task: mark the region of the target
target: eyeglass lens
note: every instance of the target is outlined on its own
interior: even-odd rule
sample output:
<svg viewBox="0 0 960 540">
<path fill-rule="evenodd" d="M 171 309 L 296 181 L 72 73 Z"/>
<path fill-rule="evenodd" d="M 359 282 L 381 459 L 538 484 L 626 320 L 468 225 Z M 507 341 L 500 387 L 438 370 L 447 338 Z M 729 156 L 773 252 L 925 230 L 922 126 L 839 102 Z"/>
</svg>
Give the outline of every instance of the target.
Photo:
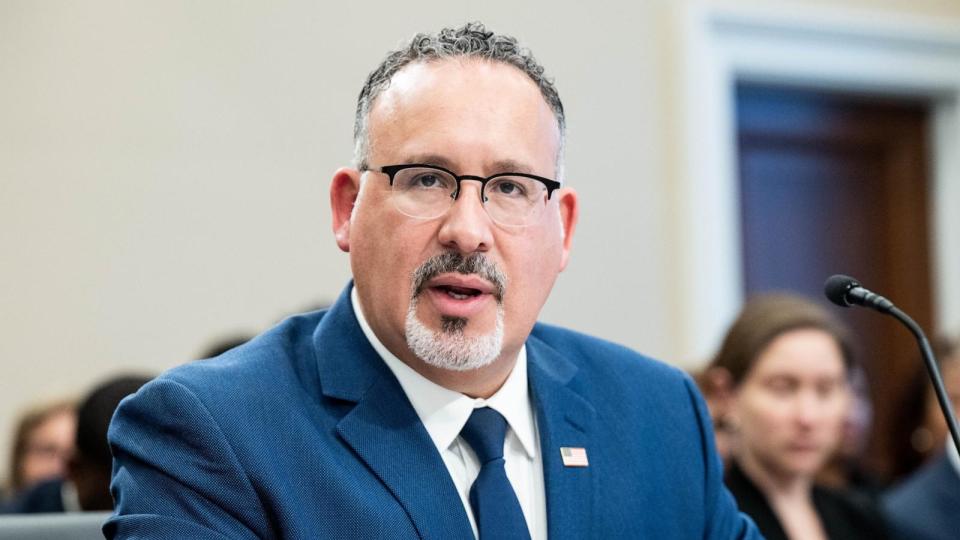
<svg viewBox="0 0 960 540">
<path fill-rule="evenodd" d="M 438 217 L 448 210 L 458 196 L 456 178 L 446 171 L 424 167 L 412 167 L 397 171 L 394 176 L 392 186 L 394 203 L 401 212 L 412 217 L 428 219 Z M 482 196 L 486 210 L 493 220 L 504 225 L 523 225 L 535 220 L 545 205 L 546 186 L 539 181 L 521 176 L 505 176 L 492 177 L 483 188 Z"/>
</svg>

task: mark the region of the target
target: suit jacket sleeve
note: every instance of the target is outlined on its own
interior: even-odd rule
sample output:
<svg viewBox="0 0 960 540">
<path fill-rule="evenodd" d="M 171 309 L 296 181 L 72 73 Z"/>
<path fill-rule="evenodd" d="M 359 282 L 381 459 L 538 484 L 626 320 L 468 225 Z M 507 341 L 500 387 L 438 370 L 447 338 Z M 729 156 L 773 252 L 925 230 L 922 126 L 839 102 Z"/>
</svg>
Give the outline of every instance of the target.
<svg viewBox="0 0 960 540">
<path fill-rule="evenodd" d="M 692 380 L 685 375 L 685 384 L 697 415 L 697 424 L 699 429 L 705 468 L 705 476 L 704 480 L 706 505 L 705 512 L 707 527 L 704 538 L 722 540 L 736 539 L 759 539 L 763 538 L 750 518 L 739 511 L 735 501 L 723 482 L 723 467 L 715 448 L 715 440 L 712 426 L 706 405 Z"/>
<path fill-rule="evenodd" d="M 226 437 L 199 398 L 185 386 L 173 380 L 161 378 L 145 386 L 138 394 L 123 401 L 114 416 L 108 435 L 114 457 L 112 491 L 115 501 L 115 513 L 103 527 L 106 538 L 148 538 L 237 539 L 262 537 L 267 529 L 257 497 Z"/>
</svg>

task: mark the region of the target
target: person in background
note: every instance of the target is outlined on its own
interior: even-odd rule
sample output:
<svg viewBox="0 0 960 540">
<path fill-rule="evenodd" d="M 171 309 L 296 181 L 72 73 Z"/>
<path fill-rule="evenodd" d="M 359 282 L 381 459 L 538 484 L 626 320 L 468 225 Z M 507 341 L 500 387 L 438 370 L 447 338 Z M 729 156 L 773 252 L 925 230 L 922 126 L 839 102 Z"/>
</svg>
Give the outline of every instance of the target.
<svg viewBox="0 0 960 540">
<path fill-rule="evenodd" d="M 35 408 L 25 413 L 18 422 L 15 431 L 9 471 L 9 486 L 5 494 L 7 499 L 11 499 L 40 482 L 63 477 L 66 472 L 67 462 L 73 452 L 76 427 L 75 405 L 69 401 L 60 401 Z"/>
<path fill-rule="evenodd" d="M 892 529 L 898 538 L 916 540 L 956 539 L 960 533 L 960 457 L 951 437 L 945 435 L 947 428 L 942 414 L 938 409 L 935 417 L 940 421 L 931 425 L 931 430 L 942 434 L 938 442 L 944 450 L 930 462 L 885 494 L 883 501 Z M 944 341 L 937 348 L 945 387 L 958 415 L 960 414 L 960 343 Z"/>
<path fill-rule="evenodd" d="M 714 392 L 725 405 L 725 422 L 737 435 L 725 481 L 742 511 L 751 516 L 766 539 L 886 539 L 885 524 L 877 507 L 868 498 L 815 485 L 814 478 L 840 444 L 842 426 L 850 405 L 849 379 L 853 359 L 847 331 L 822 308 L 804 298 L 779 294 L 759 296 L 749 301 L 728 332 L 708 370 L 727 374 L 712 378 L 722 384 Z"/>
<path fill-rule="evenodd" d="M 74 442 L 71 446 L 75 448 L 66 465 L 64 476 L 44 481 L 25 491 L 13 500 L 5 511 L 9 513 L 53 513 L 77 511 L 103 511 L 112 509 L 113 504 L 109 489 L 112 459 L 107 441 L 107 431 L 112 415 L 123 398 L 134 393 L 151 378 L 141 376 L 118 376 L 97 385 L 82 401 L 76 411 L 76 426 Z"/>
</svg>

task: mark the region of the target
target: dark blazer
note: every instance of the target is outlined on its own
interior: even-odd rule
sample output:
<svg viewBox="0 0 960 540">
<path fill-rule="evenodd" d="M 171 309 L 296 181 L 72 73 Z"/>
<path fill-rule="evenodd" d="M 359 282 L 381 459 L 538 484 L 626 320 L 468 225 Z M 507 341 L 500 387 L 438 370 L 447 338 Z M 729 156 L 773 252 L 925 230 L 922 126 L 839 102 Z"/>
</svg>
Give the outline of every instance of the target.
<svg viewBox="0 0 960 540">
<path fill-rule="evenodd" d="M 814 505 L 829 538 L 833 540 L 882 540 L 888 538 L 886 524 L 879 510 L 867 496 L 857 494 L 840 492 L 815 486 L 812 493 Z M 764 495 L 734 461 L 727 472 L 725 479 L 726 485 L 735 498 L 741 510 L 752 518 L 761 532 L 767 540 L 789 540 L 779 520 L 768 503 Z"/>
<path fill-rule="evenodd" d="M 159 377 L 120 405 L 108 433 L 115 459 L 112 492 L 116 500 L 116 513 L 103 528 L 108 538 L 407 538 L 472 539 L 473 534 L 461 500 L 439 454 L 395 377 L 364 336 L 353 313 L 348 287 L 330 310 L 293 317 L 247 344 L 214 359 L 181 366 Z M 527 341 L 529 383 L 537 419 L 543 460 L 549 538 L 613 538 L 704 539 L 758 538 L 752 523 L 739 512 L 724 486 L 705 405 L 690 379 L 680 371 L 610 343 L 546 325 L 537 325 Z M 567 469 L 561 461 L 560 447 L 585 447 L 590 466 Z"/>
<path fill-rule="evenodd" d="M 0 510 L 0 514 L 6 513 L 15 514 L 50 513 L 65 513 L 65 507 L 63 497 L 64 479 L 52 479 L 38 484 L 19 494 Z"/>
<path fill-rule="evenodd" d="M 885 495 L 883 501 L 890 523 L 898 538 L 922 540 L 938 540 L 945 539 L 956 540 L 960 535 L 960 475 L 949 461 L 946 454 L 920 469 Z"/>
</svg>

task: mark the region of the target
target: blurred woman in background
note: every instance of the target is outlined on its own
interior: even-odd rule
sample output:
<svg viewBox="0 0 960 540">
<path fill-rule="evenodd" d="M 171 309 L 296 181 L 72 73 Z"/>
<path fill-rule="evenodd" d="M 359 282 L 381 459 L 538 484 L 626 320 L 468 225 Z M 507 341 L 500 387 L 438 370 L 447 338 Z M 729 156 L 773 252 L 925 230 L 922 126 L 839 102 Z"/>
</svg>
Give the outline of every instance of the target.
<svg viewBox="0 0 960 540">
<path fill-rule="evenodd" d="M 818 305 L 799 297 L 784 295 L 766 295 L 750 300 L 729 331 L 708 370 L 723 414 L 722 423 L 732 430 L 731 458 L 725 481 L 743 511 L 752 517 L 767 539 L 886 539 L 885 527 L 876 505 L 868 499 L 814 485 L 814 478 L 840 444 L 842 426 L 851 403 L 849 379 L 853 363 L 847 330 Z"/>
<path fill-rule="evenodd" d="M 73 453 L 77 420 L 74 403 L 68 402 L 58 402 L 53 404 L 35 408 L 25 413 L 18 422 L 15 432 L 8 476 L 9 485 L 6 495 L 10 498 L 42 481 L 64 476 L 67 468 L 67 463 Z"/>
</svg>

